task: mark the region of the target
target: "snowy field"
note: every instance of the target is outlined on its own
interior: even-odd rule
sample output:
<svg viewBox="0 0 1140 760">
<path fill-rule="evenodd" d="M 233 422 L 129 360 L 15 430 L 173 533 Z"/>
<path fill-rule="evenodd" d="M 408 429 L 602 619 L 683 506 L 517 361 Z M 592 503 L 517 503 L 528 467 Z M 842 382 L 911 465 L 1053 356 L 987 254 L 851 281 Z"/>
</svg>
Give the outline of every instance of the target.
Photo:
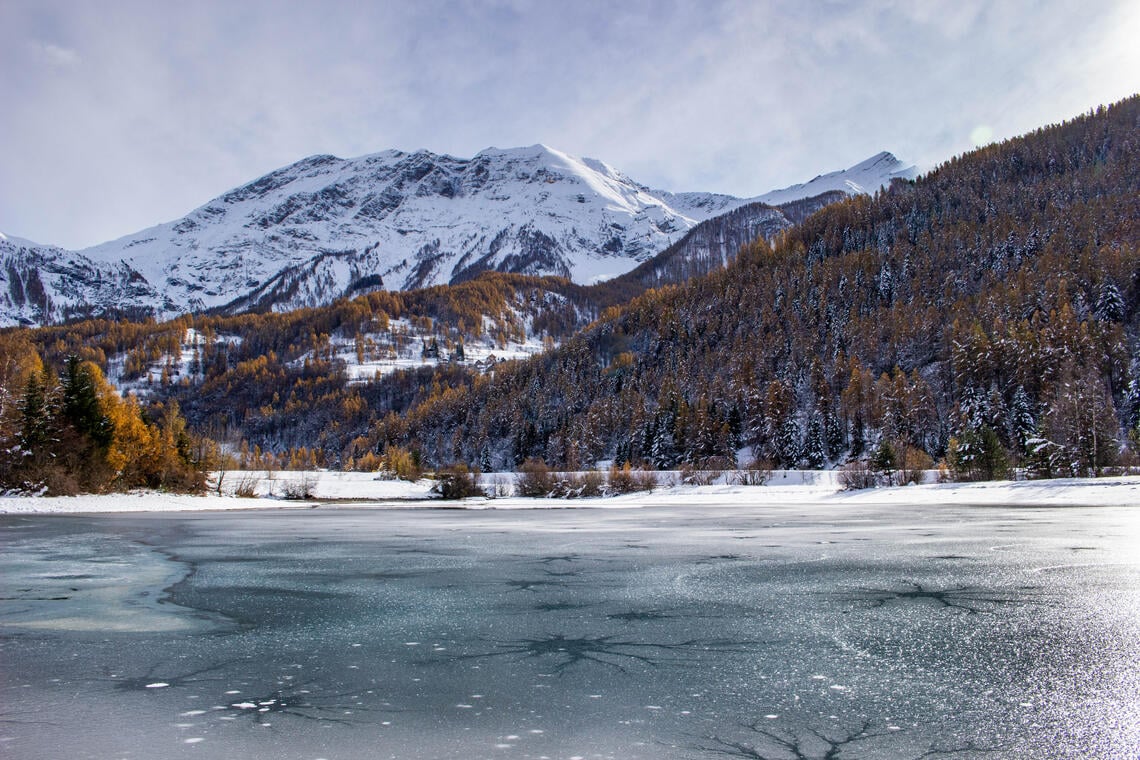
<svg viewBox="0 0 1140 760">
<path fill-rule="evenodd" d="M 222 474 L 221 496 L 217 492 L 217 474 L 212 479 L 213 491 L 204 497 L 144 492 L 70 497 L 0 497 L 0 513 L 75 513 L 310 508 L 330 505 L 369 507 L 440 507 L 470 509 L 504 509 L 635 508 L 690 505 L 773 506 L 784 504 L 831 506 L 870 504 L 909 506 L 926 505 L 1059 506 L 1140 506 L 1140 476 L 971 483 L 935 483 L 844 492 L 834 471 L 775 471 L 764 486 L 718 485 L 701 486 L 679 485 L 680 473 L 661 473 L 661 486 L 651 492 L 574 500 L 513 497 L 514 474 L 495 473 L 482 476 L 481 485 L 500 496 L 453 502 L 438 501 L 431 491 L 433 481 L 424 479 L 414 483 L 385 479 L 374 473 L 338 472 L 253 472 L 231 471 Z M 240 485 L 252 490 L 256 498 L 238 498 L 233 493 Z M 311 498 L 290 500 L 287 496 L 309 490 Z"/>
</svg>

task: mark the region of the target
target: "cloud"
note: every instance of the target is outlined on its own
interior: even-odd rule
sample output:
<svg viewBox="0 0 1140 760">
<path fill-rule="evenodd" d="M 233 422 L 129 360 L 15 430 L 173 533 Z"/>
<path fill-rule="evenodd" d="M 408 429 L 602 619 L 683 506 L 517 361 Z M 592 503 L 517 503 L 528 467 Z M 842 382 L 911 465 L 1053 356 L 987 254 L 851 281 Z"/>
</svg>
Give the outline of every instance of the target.
<svg viewBox="0 0 1140 760">
<path fill-rule="evenodd" d="M 33 42 L 31 45 L 36 55 L 51 66 L 63 68 L 75 65 L 80 61 L 79 55 L 75 50 L 44 42 Z"/>
<path fill-rule="evenodd" d="M 1140 90 L 1135 39 L 1140 37 L 1140 12 L 1130 0 L 1013 0 L 1001 3 L 966 0 L 952 4 L 886 0 L 861 2 L 630 0 L 624 3 L 426 0 L 416 3 L 305 2 L 294 0 L 170 4 L 123 0 L 95 4 L 50 0 L 10 0 L 0 5 L 0 27 L 33 44 L 0 47 L 0 166 L 0 230 L 78 248 L 177 217 L 232 187 L 314 152 L 353 156 L 390 148 L 436 150 L 466 157 L 485 147 L 546 143 L 575 154 L 599 157 L 645 183 L 672 190 L 715 190 L 748 196 L 853 164 L 884 148 L 927 167 L 973 146 L 971 135 L 984 124 L 998 140 Z"/>
</svg>

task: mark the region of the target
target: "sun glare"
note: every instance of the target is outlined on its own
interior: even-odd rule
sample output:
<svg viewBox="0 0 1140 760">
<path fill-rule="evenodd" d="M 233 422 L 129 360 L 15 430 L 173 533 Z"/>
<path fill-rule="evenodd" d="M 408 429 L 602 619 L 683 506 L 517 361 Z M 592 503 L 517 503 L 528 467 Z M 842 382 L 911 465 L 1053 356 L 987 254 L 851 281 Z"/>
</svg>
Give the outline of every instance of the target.
<svg viewBox="0 0 1140 760">
<path fill-rule="evenodd" d="M 980 147 L 989 144 L 993 139 L 993 130 L 990 126 L 982 124 L 977 126 L 971 131 L 970 136 L 971 143 L 976 147 Z"/>
</svg>

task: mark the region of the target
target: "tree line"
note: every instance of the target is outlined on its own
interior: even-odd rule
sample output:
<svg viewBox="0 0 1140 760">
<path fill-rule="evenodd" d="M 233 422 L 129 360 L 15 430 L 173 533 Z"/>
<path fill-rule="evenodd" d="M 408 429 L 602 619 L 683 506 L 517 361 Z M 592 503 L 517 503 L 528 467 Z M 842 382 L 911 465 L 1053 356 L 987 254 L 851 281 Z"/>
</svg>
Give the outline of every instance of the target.
<svg viewBox="0 0 1140 760">
<path fill-rule="evenodd" d="M 602 459 L 660 468 L 733 462 L 740 450 L 773 467 L 827 467 L 853 460 L 909 468 L 941 461 L 964 477 L 997 477 L 1018 465 L 1040 475 L 1085 474 L 1132 460 L 1140 433 L 1140 313 L 1138 97 L 953 159 L 916 181 L 898 181 L 882 193 L 828 205 L 776 239 L 748 242 L 731 263 L 677 285 L 656 278 L 651 266 L 590 288 L 562 280 L 489 273 L 466 283 L 403 293 L 378 292 L 317 309 L 233 316 L 199 315 L 165 323 L 94 320 L 58 327 L 0 333 L 33 346 L 46 364 L 62 369 L 71 355 L 104 369 L 119 361 L 123 377 L 142 378 L 156 362 L 183 363 L 181 339 L 191 327 L 202 337 L 176 383 L 156 376 L 147 396 L 165 409 L 177 404 L 194 431 L 276 460 L 320 461 L 335 467 L 377 462 L 388 449 L 410 452 L 426 466 L 460 462 L 482 470 L 514 468 L 531 459 L 572 471 Z M 397 319 L 408 320 L 421 334 L 460 344 L 491 332 L 510 339 L 537 333 L 564 340 L 559 348 L 529 360 L 501 363 L 484 375 L 463 364 L 427 366 L 352 383 L 329 341 L 354 336 L 358 353 L 373 351 L 369 339 Z M 680 273 L 687 266 L 670 260 L 662 266 Z"/>
<path fill-rule="evenodd" d="M 1140 362 L 1138 352 L 1140 169 L 1136 124 L 1140 122 L 1140 99 L 1133 98 L 1068 122 L 956 158 L 915 182 L 897 182 L 885 192 L 828 206 L 770 245 L 760 239 L 747 246 L 728 268 L 679 286 L 648 291 L 546 355 L 499 370 L 494 379 L 437 394 L 371 431 L 375 440 L 421 448 L 430 459 L 467 461 L 495 469 L 536 457 L 559 468 L 612 457 L 664 467 L 711 458 L 731 459 L 742 446 L 776 466 L 824 466 L 890 452 L 944 461 L 965 477 L 992 477 L 1020 464 L 1041 475 L 1088 474 L 1134 459 L 1140 420 Z"/>
<path fill-rule="evenodd" d="M 19 334 L 0 334 L 0 487 L 0 491 L 57 495 L 128 490 L 142 488 L 195 493 L 205 489 L 205 470 L 217 455 L 216 447 L 191 435 L 176 403 L 141 406 L 133 396 L 120 397 L 96 364 L 70 355 L 58 370 L 43 362 L 33 346 Z"/>
</svg>

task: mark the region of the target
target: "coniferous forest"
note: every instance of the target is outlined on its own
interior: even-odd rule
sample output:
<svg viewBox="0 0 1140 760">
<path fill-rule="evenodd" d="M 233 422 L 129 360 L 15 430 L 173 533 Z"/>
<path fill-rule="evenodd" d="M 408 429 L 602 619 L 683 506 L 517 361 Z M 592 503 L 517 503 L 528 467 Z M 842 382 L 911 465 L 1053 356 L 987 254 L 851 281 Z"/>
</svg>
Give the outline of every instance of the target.
<svg viewBox="0 0 1140 760">
<path fill-rule="evenodd" d="M 375 436 L 422 448 L 433 460 L 457 459 L 501 468 L 534 456 L 569 467 L 609 457 L 667 467 L 712 458 L 729 459 L 743 445 L 778 467 L 820 467 L 860 456 L 947 462 L 966 477 L 997 477 L 1017 463 L 1042 476 L 1091 473 L 1130 456 L 1140 422 L 1140 256 L 1137 248 L 1140 214 L 1140 97 L 955 159 L 914 182 L 897 183 L 883 193 L 828 206 L 770 246 L 760 239 L 745 248 L 728 268 L 678 287 L 649 292 L 605 317 L 550 354 L 438 395 L 373 431 Z"/>
<path fill-rule="evenodd" d="M 513 469 L 535 458 L 557 468 L 583 469 L 605 459 L 656 468 L 738 466 L 738 451 L 776 468 L 823 468 L 861 460 L 881 469 L 923 469 L 941 461 L 961 479 L 1003 478 L 1016 466 L 1035 476 L 1086 475 L 1135 462 L 1140 435 L 1140 96 L 955 158 L 914 181 L 897 181 L 885 191 L 830 204 L 771 241 L 761 238 L 745 245 L 728 265 L 673 285 L 646 272 L 586 288 L 563 280 L 491 273 L 459 285 L 406 293 L 373 293 L 321 309 L 233 316 L 194 315 L 166 323 L 94 320 L 53 327 L 0 331 L 0 472 L 4 486 L 60 492 L 128 487 L 201 487 L 192 472 L 217 459 L 217 447 L 289 454 L 305 449 L 305 463 L 349 468 L 395 447 L 431 465 L 458 463 L 485 470 Z M 456 360 L 353 382 L 331 345 L 354 340 L 358 357 L 373 350 L 371 335 L 402 319 L 456 356 L 475 337 L 543 336 L 551 348 L 532 358 L 478 367 Z M 189 328 L 205 337 L 176 382 L 157 376 L 138 400 L 112 392 L 103 375 L 136 380 L 167 356 L 176 361 Z"/>
</svg>

